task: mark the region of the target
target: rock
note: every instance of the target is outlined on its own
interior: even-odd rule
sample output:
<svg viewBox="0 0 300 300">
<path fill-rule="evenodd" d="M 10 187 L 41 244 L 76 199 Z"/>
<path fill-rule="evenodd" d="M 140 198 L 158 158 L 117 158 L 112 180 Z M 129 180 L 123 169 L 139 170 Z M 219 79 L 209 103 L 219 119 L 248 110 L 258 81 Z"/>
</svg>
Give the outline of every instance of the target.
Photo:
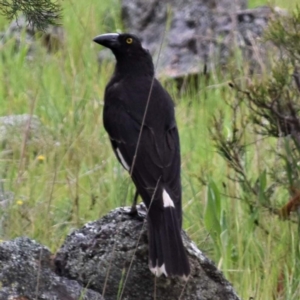
<svg viewBox="0 0 300 300">
<path fill-rule="evenodd" d="M 41 123 L 38 117 L 34 115 L 26 114 L 22 115 L 12 115 L 0 117 L 0 143 L 2 147 L 7 149 L 11 147 L 7 146 L 12 144 L 17 143 L 19 147 L 20 147 L 26 133 L 26 142 L 31 144 L 44 142 L 50 138 L 45 127 Z"/>
<path fill-rule="evenodd" d="M 14 199 L 14 194 L 11 192 L 5 191 L 2 184 L 0 184 L 0 208 L 2 213 L 4 209 L 7 209 Z M 0 216 L 0 235 L 1 233 L 1 229 L 2 225 L 1 220 L 1 213 Z"/>
<path fill-rule="evenodd" d="M 0 300 L 18 299 L 29 300 L 33 299 L 44 300 L 77 300 L 81 299 L 89 300 L 104 299 L 99 293 L 83 287 L 77 282 L 57 275 L 52 271 L 52 260 L 50 251 L 45 247 L 27 238 L 16 238 L 15 240 L 2 242 L 0 244 Z"/>
<path fill-rule="evenodd" d="M 194 299 L 201 300 L 234 300 L 239 299 L 231 285 L 214 265 L 196 246 L 187 236 L 184 232 L 182 233 L 184 244 L 187 250 L 191 266 L 191 274 L 187 283 L 179 278 L 167 278 L 163 276 L 155 280 L 148 267 L 148 240 L 146 226 L 143 220 L 146 214 L 144 205 L 138 205 L 139 217 L 132 217 L 128 215 L 130 208 L 118 208 L 110 212 L 100 220 L 87 223 L 83 228 L 76 230 L 68 236 L 56 255 L 55 262 L 58 274 L 77 281 L 82 285 L 90 288 L 104 295 L 106 300 L 115 299 L 145 300 L 152 299 L 155 290 L 156 299 L 178 299 L 181 294 L 181 299 L 190 300 Z"/>
<path fill-rule="evenodd" d="M 27 45 L 28 48 L 27 53 L 27 59 L 32 60 L 36 51 L 37 45 L 36 43 L 37 39 L 40 39 L 43 46 L 45 46 L 48 52 L 54 52 L 58 50 L 63 45 L 64 39 L 64 29 L 60 26 L 49 25 L 45 31 L 37 31 L 33 25 L 28 23 L 24 15 L 21 15 L 17 20 L 13 20 L 6 30 L 0 34 L 1 40 L 0 44 L 5 44 L 8 40 L 13 39 L 15 40 L 15 50 L 18 51 L 22 45 Z M 23 37 L 23 32 L 25 33 Z"/>
<path fill-rule="evenodd" d="M 9 222 L 8 221 L 9 209 L 15 199 L 15 197 L 14 193 L 9 191 L 5 191 L 2 183 L 0 183 L 0 236 L 5 236 L 6 232 L 5 232 Z M 1 300 L 1 296 L 0 299 Z"/>
<path fill-rule="evenodd" d="M 154 57 L 154 62 L 156 62 L 161 42 L 163 42 L 157 70 L 158 75 L 174 78 L 182 77 L 189 74 L 197 74 L 203 71 L 205 65 L 209 71 L 221 65 L 226 65 L 237 49 L 241 49 L 244 61 L 251 61 L 251 68 L 262 67 L 269 45 L 264 45 L 259 41 L 271 17 L 278 14 L 268 7 L 262 7 L 255 9 L 246 9 L 248 1 L 244 0 L 233 1 L 229 0 L 208 1 L 204 0 L 171 0 L 163 1 L 153 0 L 149 1 L 135 0 L 122 0 L 122 18 L 127 32 L 136 34 L 142 39 L 144 47 L 149 49 Z M 108 57 L 105 53 L 99 56 L 100 61 Z"/>
<path fill-rule="evenodd" d="M 24 114 L 22 115 L 11 115 L 0 117 L 0 141 L 1 143 L 7 139 L 9 138 L 10 133 L 14 133 L 11 131 L 13 131 L 17 130 L 19 134 L 20 133 L 25 130 L 28 125 L 28 127 L 31 133 L 33 132 L 37 132 L 40 130 L 41 124 L 39 118 L 34 115 Z"/>
<path fill-rule="evenodd" d="M 52 149 L 56 145 L 54 140 L 49 131 L 41 122 L 37 116 L 28 114 L 24 114 L 20 115 L 12 115 L 0 117 L 0 171 L 0 234 L 5 235 L 5 230 L 8 225 L 6 221 L 11 204 L 15 201 L 14 193 L 5 189 L 5 179 L 7 176 L 6 171 L 7 173 L 8 166 L 11 162 L 10 158 L 14 155 L 14 159 L 23 154 L 24 164 L 25 167 L 28 160 L 34 156 L 40 152 L 38 151 Z M 22 149 L 24 141 L 26 141 L 26 151 L 21 154 L 19 149 Z M 20 200 L 22 197 L 20 194 L 19 196 Z"/>
<path fill-rule="evenodd" d="M 138 205 L 139 217 L 134 217 L 127 215 L 131 208 L 119 208 L 114 210 L 100 220 L 86 224 L 83 228 L 76 230 L 68 236 L 65 242 L 54 258 L 49 249 L 28 238 L 23 237 L 10 241 L 0 242 L 0 300 L 16 299 L 63 300 L 83 299 L 90 300 L 102 300 L 105 293 L 105 299 L 141 299 L 145 300 L 152 299 L 155 290 L 156 299 L 177 299 L 181 294 L 181 299 L 190 300 L 194 299 L 201 300 L 238 300 L 239 298 L 234 291 L 230 283 L 226 281 L 221 273 L 215 266 L 196 246 L 183 231 L 183 240 L 188 253 L 191 266 L 191 274 L 187 282 L 179 278 L 168 278 L 162 277 L 155 279 L 148 267 L 148 242 L 145 218 L 146 213 L 144 205 Z"/>
</svg>

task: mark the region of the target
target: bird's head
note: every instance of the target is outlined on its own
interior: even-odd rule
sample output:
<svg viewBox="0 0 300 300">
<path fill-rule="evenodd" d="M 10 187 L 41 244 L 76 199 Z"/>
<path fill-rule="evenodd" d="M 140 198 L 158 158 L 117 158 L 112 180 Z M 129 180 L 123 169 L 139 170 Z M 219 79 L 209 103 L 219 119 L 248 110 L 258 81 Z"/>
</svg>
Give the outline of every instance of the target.
<svg viewBox="0 0 300 300">
<path fill-rule="evenodd" d="M 111 33 L 106 33 L 108 34 L 104 34 L 94 37 L 93 41 L 101 45 L 110 49 L 117 56 L 118 54 L 127 55 L 133 54 L 137 54 L 144 51 L 148 51 L 143 48 L 140 40 L 136 35 L 124 33 L 125 34 Z"/>
<path fill-rule="evenodd" d="M 108 33 L 106 34 L 99 35 L 94 38 L 93 41 L 103 46 L 108 48 L 112 51 L 115 56 L 117 60 L 117 69 L 125 72 L 129 72 L 134 70 L 136 71 L 131 73 L 139 74 L 143 73 L 148 74 L 152 76 L 154 73 L 154 69 L 151 55 L 150 55 L 149 51 L 143 48 L 140 39 L 136 35 L 125 33 L 121 34 L 115 33 Z"/>
</svg>

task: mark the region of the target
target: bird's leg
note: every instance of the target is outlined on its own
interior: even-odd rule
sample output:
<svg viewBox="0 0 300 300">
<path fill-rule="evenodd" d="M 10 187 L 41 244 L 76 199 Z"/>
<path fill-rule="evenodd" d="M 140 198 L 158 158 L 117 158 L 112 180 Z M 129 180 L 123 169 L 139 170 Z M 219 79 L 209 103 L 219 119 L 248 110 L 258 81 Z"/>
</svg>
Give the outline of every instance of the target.
<svg viewBox="0 0 300 300">
<path fill-rule="evenodd" d="M 132 217 L 138 219 L 140 221 L 144 221 L 145 217 L 144 216 L 139 214 L 136 206 L 137 205 L 137 201 L 139 194 L 137 190 L 136 190 L 133 201 L 131 208 L 131 209 L 127 214 Z"/>
<path fill-rule="evenodd" d="M 139 194 L 137 190 L 136 190 L 133 201 L 130 212 L 129 211 L 129 215 L 130 215 L 134 216 L 138 214 L 136 206 L 137 205 L 137 201 Z"/>
</svg>

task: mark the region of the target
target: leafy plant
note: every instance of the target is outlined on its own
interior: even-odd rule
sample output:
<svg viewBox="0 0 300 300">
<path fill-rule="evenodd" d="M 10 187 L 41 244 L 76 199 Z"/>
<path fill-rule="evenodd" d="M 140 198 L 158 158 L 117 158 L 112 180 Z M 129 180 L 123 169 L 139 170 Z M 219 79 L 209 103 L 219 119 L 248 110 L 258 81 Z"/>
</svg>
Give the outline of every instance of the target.
<svg viewBox="0 0 300 300">
<path fill-rule="evenodd" d="M 57 24 L 57 22 L 60 17 L 61 9 L 58 3 L 50 0 L 2 0 L 0 3 L 0 12 L 4 15 L 9 19 L 17 18 L 19 13 L 24 14 L 28 22 L 33 26 L 40 30 L 44 30 L 50 25 Z"/>
</svg>

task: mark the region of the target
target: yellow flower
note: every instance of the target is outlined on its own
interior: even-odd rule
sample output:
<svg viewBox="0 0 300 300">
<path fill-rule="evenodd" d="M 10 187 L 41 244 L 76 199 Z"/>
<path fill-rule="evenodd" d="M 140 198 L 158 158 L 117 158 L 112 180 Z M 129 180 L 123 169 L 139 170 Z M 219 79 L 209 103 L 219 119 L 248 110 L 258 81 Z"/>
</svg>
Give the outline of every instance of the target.
<svg viewBox="0 0 300 300">
<path fill-rule="evenodd" d="M 23 205 L 24 202 L 21 200 L 17 200 L 16 204 L 17 202 L 17 205 L 21 205 L 19 206 Z"/>
<path fill-rule="evenodd" d="M 43 155 L 38 155 L 37 158 L 38 161 L 44 161 L 45 160 L 45 156 Z"/>
</svg>

